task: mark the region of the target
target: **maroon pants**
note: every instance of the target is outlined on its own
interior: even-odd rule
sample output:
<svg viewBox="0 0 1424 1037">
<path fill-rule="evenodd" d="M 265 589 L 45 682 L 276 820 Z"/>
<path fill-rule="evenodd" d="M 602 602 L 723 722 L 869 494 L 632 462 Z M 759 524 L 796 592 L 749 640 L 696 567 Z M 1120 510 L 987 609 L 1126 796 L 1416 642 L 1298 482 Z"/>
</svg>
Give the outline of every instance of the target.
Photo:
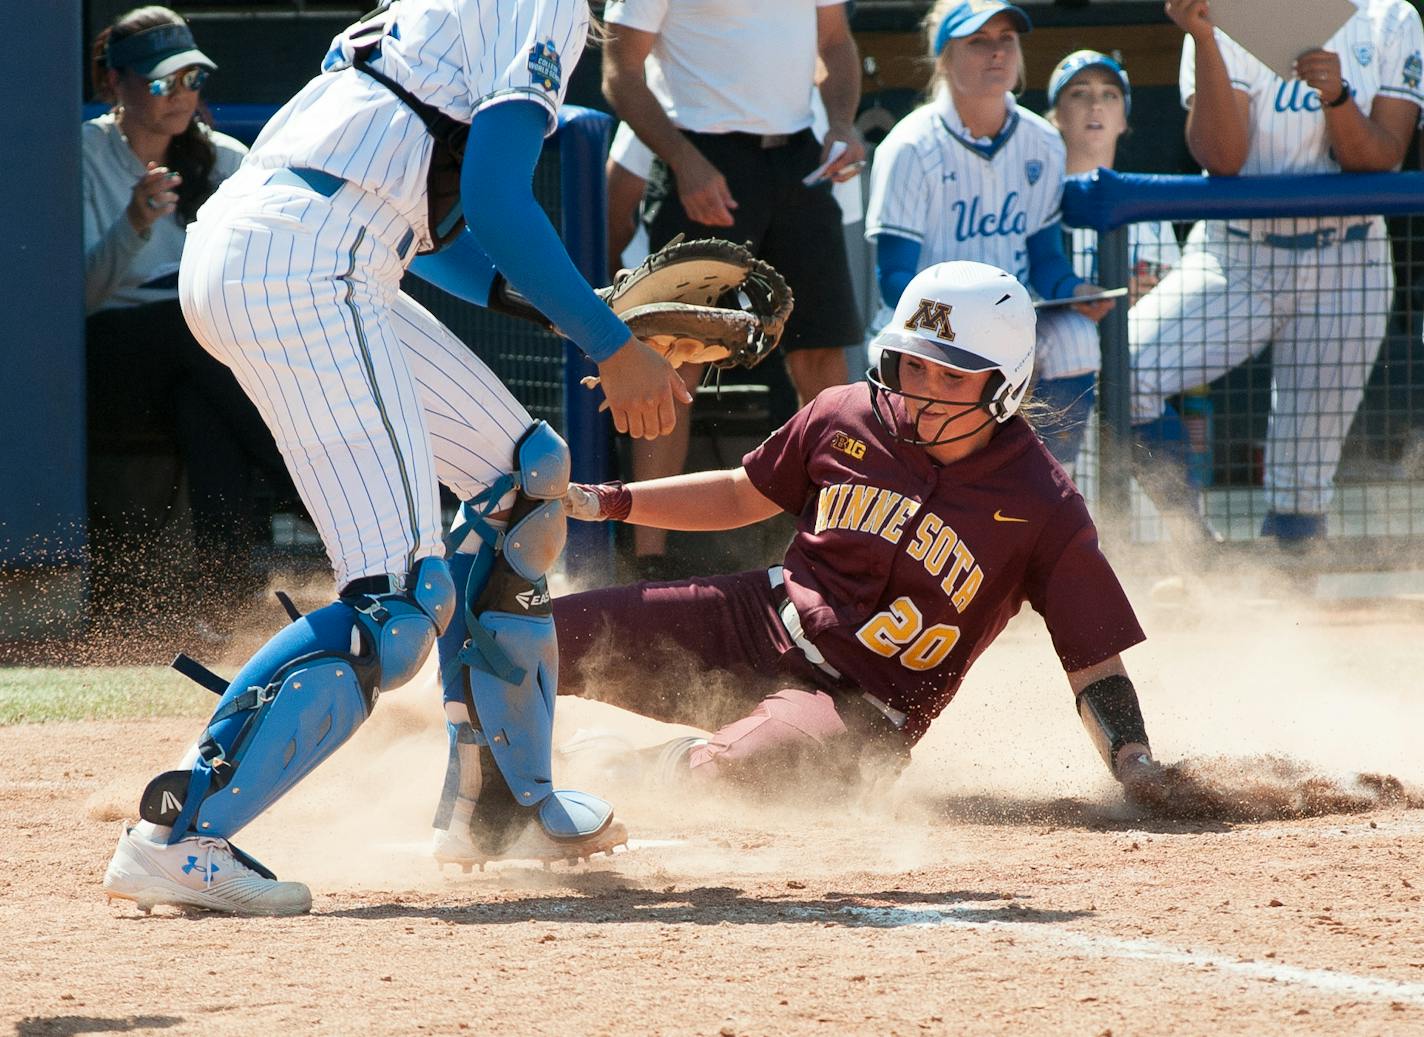
<svg viewBox="0 0 1424 1037">
<path fill-rule="evenodd" d="M 746 786 L 779 783 L 790 769 L 810 764 L 818 777 L 854 778 L 860 771 L 867 748 L 903 753 L 903 742 L 879 717 L 869 715 L 856 690 L 833 680 L 813 666 L 792 642 L 776 612 L 777 598 L 764 569 L 739 574 L 606 588 L 558 598 L 553 602 L 560 650 L 560 692 L 607 702 L 655 719 L 715 730 L 709 744 L 694 751 L 689 761 L 697 776 L 728 778 Z"/>
</svg>

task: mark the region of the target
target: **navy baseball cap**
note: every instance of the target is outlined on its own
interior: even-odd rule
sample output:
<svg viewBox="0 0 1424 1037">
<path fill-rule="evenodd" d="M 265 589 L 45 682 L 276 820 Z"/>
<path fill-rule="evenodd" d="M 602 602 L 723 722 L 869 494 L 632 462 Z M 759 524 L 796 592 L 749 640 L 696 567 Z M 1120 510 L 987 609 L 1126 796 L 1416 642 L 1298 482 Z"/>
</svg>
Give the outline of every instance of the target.
<svg viewBox="0 0 1424 1037">
<path fill-rule="evenodd" d="M 130 70 L 150 80 L 161 79 L 183 68 L 198 66 L 213 70 L 219 67 L 198 48 L 187 24 L 165 24 L 139 31 L 109 43 L 105 61 L 110 68 Z"/>
<path fill-rule="evenodd" d="M 1091 50 L 1081 50 L 1071 53 L 1061 60 L 1050 75 L 1047 94 L 1048 106 L 1054 106 L 1061 91 L 1079 73 L 1090 68 L 1101 68 L 1116 78 L 1123 92 L 1126 114 L 1130 114 L 1131 100 L 1131 89 L 1129 77 L 1121 65 L 1109 55 Z"/>
<path fill-rule="evenodd" d="M 941 54 L 950 40 L 969 36 L 976 32 L 989 20 L 1000 13 L 1007 13 L 1015 20 L 1017 31 L 1024 34 L 1032 30 L 1032 23 L 1027 13 L 1019 7 L 1001 0 L 966 0 L 947 10 L 935 34 L 933 50 L 935 56 Z"/>
</svg>

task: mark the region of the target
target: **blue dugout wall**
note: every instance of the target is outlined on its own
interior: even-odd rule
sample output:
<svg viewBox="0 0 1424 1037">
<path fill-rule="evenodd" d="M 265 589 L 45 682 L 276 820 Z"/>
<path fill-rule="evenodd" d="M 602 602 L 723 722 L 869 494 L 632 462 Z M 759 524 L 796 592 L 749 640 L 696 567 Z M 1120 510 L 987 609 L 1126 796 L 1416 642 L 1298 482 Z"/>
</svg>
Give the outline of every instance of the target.
<svg viewBox="0 0 1424 1037">
<path fill-rule="evenodd" d="M 82 266 L 79 167 L 80 80 L 74 59 L 74 41 L 80 38 L 79 4 L 45 4 L 42 16 L 27 17 L 21 45 L 6 59 L 3 74 L 10 102 L 0 107 L 0 134 L 11 144 L 10 160 L 0 164 L 0 196 L 7 200 L 7 228 L 0 249 L 0 278 L 6 301 L 0 407 L 0 641 L 46 619 L 21 607 L 48 595 L 42 610 L 60 618 L 70 606 L 66 595 L 50 593 L 78 570 L 85 542 Z M 26 149 L 23 142 L 36 142 L 42 147 Z"/>
</svg>

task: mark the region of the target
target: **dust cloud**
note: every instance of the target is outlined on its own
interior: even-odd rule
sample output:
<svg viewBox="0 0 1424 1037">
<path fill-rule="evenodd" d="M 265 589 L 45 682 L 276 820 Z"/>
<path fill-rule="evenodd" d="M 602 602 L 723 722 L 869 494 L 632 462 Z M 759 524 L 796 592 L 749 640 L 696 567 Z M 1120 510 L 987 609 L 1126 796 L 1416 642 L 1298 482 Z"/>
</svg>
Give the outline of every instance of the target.
<svg viewBox="0 0 1424 1037">
<path fill-rule="evenodd" d="M 1424 805 L 1424 759 L 1415 748 L 1424 717 L 1417 677 L 1424 617 L 1407 609 L 1332 608 L 1205 577 L 1165 596 L 1129 586 L 1149 639 L 1123 656 L 1139 692 L 1155 754 L 1174 774 L 1217 797 L 1180 802 L 1157 815 L 1182 821 L 1236 823 Z M 934 824 L 1065 824 L 1091 828 L 1143 824 L 1143 806 L 1126 803 L 1079 725 L 1069 688 L 1040 619 L 1026 608 L 978 663 L 958 696 L 935 722 L 898 782 L 880 780 L 846 796 L 814 768 L 781 786 L 732 792 L 648 786 L 609 764 L 617 753 L 555 754 L 555 783 L 607 796 L 633 835 L 633 854 L 588 865 L 653 882 L 736 875 L 891 873 L 949 861 L 929 858 Z M 238 842 L 276 870 L 329 890 L 416 890 L 548 888 L 561 880 L 535 865 L 505 864 L 471 877 L 439 871 L 427 853 L 448 750 L 433 657 L 412 684 L 383 696 L 372 717 L 340 752 L 240 836 Z M 556 719 L 555 746 L 592 741 L 639 750 L 693 730 L 650 720 L 600 702 L 562 697 Z M 667 663 L 659 678 L 713 706 L 740 691 L 725 675 L 707 675 L 685 661 Z M 639 839 L 677 848 L 639 865 Z M 90 816 L 107 816 L 113 805 L 96 803 Z"/>
</svg>

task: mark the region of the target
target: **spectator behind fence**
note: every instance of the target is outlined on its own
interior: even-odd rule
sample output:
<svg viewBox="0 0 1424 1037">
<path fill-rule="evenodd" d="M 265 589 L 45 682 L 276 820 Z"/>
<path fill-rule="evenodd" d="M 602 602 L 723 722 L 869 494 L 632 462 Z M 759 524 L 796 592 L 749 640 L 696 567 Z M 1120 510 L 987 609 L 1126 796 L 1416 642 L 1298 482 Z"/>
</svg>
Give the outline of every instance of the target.
<svg viewBox="0 0 1424 1037">
<path fill-rule="evenodd" d="M 1018 36 L 1032 28 L 1024 10 L 999 0 L 940 0 L 925 19 L 925 30 L 934 65 L 929 101 L 898 123 L 876 149 L 865 235 L 877 244 L 877 280 L 882 301 L 890 308 L 916 272 L 947 260 L 976 260 L 1007 269 L 1045 299 L 1067 298 L 1101 291 L 1074 272 L 1064 252 L 1060 212 L 1066 153 L 1058 132 L 1041 117 L 1017 105 L 1012 91 L 1022 84 L 1024 64 Z M 1112 308 L 1112 300 L 1043 309 L 1038 312 L 1035 393 L 1060 413 L 1041 432 L 1055 458 L 1071 473 L 1093 402 L 1101 355 L 1096 323 Z"/>
<path fill-rule="evenodd" d="M 848 380 L 844 349 L 860 341 L 862 335 L 841 225 L 841 212 L 831 195 L 831 183 L 857 175 L 865 149 L 853 124 L 860 90 L 860 66 L 842 0 L 792 0 L 772 5 L 746 0 L 715 4 L 700 0 L 625 0 L 606 9 L 612 36 L 604 51 L 604 92 L 619 115 L 656 154 L 643 209 L 652 249 L 679 235 L 750 241 L 758 254 L 784 272 L 797 301 L 781 344 L 788 370 L 802 406 L 826 388 Z M 680 472 L 686 460 L 689 424 L 680 421 L 677 433 L 653 444 L 634 443 L 633 470 L 639 481 Z M 809 89 L 818 53 L 829 73 L 821 87 L 830 126 L 819 144 L 813 131 Z M 662 556 L 644 543 L 637 568 L 645 576 L 663 573 Z M 814 185 L 801 182 L 843 144 L 844 149 Z M 684 370 L 690 386 L 701 372 Z"/>
<path fill-rule="evenodd" d="M 121 448 L 135 427 L 152 426 L 180 456 L 188 481 L 196 566 L 215 588 L 213 605 L 236 604 L 252 590 L 257 576 L 250 547 L 259 532 L 252 487 L 253 465 L 264 467 L 282 484 L 282 465 L 270 434 L 226 367 L 208 355 L 189 333 L 177 301 L 177 275 L 187 225 L 215 187 L 238 167 L 246 150 L 238 141 L 210 129 L 201 111 L 199 92 L 215 64 L 198 49 L 184 19 L 167 8 L 150 6 L 125 13 L 97 36 L 92 49 L 92 79 L 99 97 L 112 105 L 111 111 L 84 124 L 82 134 L 89 443 L 91 453 Z M 92 501 L 97 551 L 128 521 L 138 502 L 126 499 Z M 140 516 L 149 528 L 164 521 L 165 515 Z M 129 560 L 122 556 L 100 564 L 123 568 Z"/>
<path fill-rule="evenodd" d="M 1389 240 L 1382 217 L 1327 217 L 1303 219 L 1204 221 L 1191 230 L 1182 263 L 1133 309 L 1128 323 L 1135 381 L 1133 416 L 1138 444 L 1157 453 L 1166 474 L 1153 499 L 1199 515 L 1201 494 L 1181 465 L 1183 433 L 1180 416 L 1163 400 L 1216 378 L 1272 345 L 1273 400 L 1266 435 L 1264 480 L 1268 509 L 1261 532 L 1288 548 L 1304 548 L 1323 537 L 1340 452 L 1383 337 L 1394 288 Z M 1297 58 L 1294 79 L 1284 80 L 1214 27 L 1208 0 L 1167 0 L 1166 13 L 1185 32 L 1180 81 L 1188 147 L 1210 176 L 1391 171 L 1400 166 L 1424 101 L 1420 86 L 1424 37 L 1419 14 L 1403 0 L 1356 0 L 1356 13 L 1324 46 Z"/>
<path fill-rule="evenodd" d="M 1064 57 L 1050 75 L 1047 96 L 1049 108 L 1045 117 L 1059 130 L 1065 144 L 1067 175 L 1089 174 L 1100 168 L 1114 169 L 1118 143 L 1129 130 L 1132 95 L 1128 73 L 1115 58 L 1093 50 L 1079 50 Z M 1181 261 L 1181 251 L 1171 221 L 1150 221 L 1128 226 L 1131 275 L 1130 298 L 1133 304 Z M 1097 232 L 1078 227 L 1070 232 L 1073 264 L 1078 275 L 1093 282 L 1099 278 Z"/>
</svg>

